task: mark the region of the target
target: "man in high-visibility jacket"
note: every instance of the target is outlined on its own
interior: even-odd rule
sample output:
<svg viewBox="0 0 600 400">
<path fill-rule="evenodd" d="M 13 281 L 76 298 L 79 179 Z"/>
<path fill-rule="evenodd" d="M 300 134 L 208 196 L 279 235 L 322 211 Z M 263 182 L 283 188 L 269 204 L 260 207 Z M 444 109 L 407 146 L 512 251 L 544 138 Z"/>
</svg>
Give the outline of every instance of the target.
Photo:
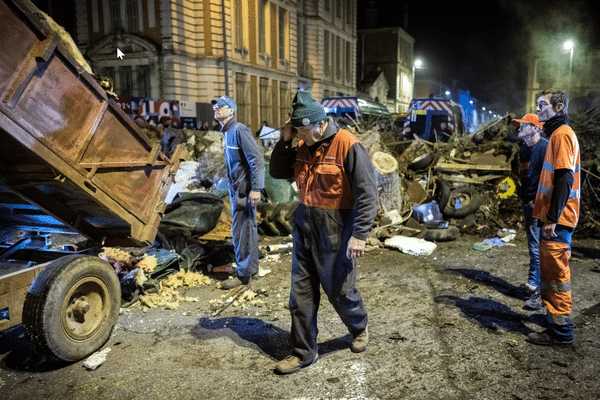
<svg viewBox="0 0 600 400">
<path fill-rule="evenodd" d="M 327 117 L 321 104 L 315 101 L 310 92 L 299 91 L 292 104 L 293 111 L 272 153 L 269 172 L 273 178 L 280 179 L 294 178 L 298 187 L 300 202 L 294 213 L 292 277 L 289 307 L 292 319 L 291 330 L 293 353 L 278 363 L 274 371 L 283 374 L 292 373 L 317 361 L 318 357 L 317 334 L 317 316 L 320 300 L 320 287 L 322 287 L 333 307 L 354 338 L 349 349 L 356 353 L 364 351 L 368 343 L 368 316 L 359 291 L 355 288 L 356 270 L 356 259 L 364 254 L 365 242 L 377 212 L 377 188 L 375 183 L 374 170 L 367 150 L 353 134 L 338 127 L 334 121 Z M 296 135 L 301 139 L 297 147 L 291 144 Z"/>
<path fill-rule="evenodd" d="M 574 343 L 573 325 L 571 314 L 572 305 L 569 261 L 571 254 L 572 235 L 579 219 L 580 193 L 580 152 L 578 140 L 574 132 L 568 125 L 568 116 L 567 112 L 568 100 L 563 92 L 555 90 L 546 90 L 537 100 L 537 112 L 540 122 L 544 122 L 543 131 L 549 140 L 534 206 L 533 217 L 538 219 L 542 226 L 540 238 L 540 263 L 542 299 L 547 310 L 548 328 L 542 332 L 531 333 L 526 340 L 531 343 L 541 345 L 570 345 Z"/>
</svg>

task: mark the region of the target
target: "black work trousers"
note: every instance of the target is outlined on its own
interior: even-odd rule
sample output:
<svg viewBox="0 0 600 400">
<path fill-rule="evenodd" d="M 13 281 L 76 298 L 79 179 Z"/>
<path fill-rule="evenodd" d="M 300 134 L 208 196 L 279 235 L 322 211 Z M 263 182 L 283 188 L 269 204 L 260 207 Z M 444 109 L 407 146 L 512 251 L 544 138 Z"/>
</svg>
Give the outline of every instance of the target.
<svg viewBox="0 0 600 400">
<path fill-rule="evenodd" d="M 292 321 L 291 335 L 294 354 L 304 362 L 311 361 L 318 352 L 317 339 L 318 332 L 317 323 L 317 316 L 320 300 L 320 286 L 322 286 L 330 302 L 351 334 L 358 335 L 367 327 L 368 317 L 360 292 L 355 288 L 356 272 L 355 261 L 346 257 L 347 245 L 352 232 L 353 218 L 353 210 L 324 210 L 305 206 L 300 203 L 294 214 L 292 275 L 291 288 L 289 303 Z"/>
</svg>

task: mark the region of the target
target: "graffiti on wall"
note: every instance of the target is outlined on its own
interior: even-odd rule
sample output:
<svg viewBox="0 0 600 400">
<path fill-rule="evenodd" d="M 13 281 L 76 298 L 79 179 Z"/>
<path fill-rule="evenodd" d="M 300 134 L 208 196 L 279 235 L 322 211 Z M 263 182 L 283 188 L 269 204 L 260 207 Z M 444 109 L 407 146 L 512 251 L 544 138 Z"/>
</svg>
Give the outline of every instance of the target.
<svg viewBox="0 0 600 400">
<path fill-rule="evenodd" d="M 192 129 L 197 128 L 196 103 L 192 102 L 175 100 L 161 100 L 145 98 L 127 97 L 119 97 L 117 103 L 129 117 L 135 121 L 141 118 L 146 122 L 155 125 L 165 125 L 169 123 L 175 128 Z"/>
</svg>

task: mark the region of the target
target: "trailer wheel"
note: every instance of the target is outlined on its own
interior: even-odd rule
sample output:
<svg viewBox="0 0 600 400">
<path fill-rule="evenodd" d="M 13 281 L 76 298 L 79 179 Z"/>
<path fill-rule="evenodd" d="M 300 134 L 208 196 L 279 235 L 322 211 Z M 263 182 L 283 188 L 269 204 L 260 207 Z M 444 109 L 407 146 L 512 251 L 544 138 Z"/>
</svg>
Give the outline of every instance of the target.
<svg viewBox="0 0 600 400">
<path fill-rule="evenodd" d="M 38 352 L 56 359 L 66 361 L 75 361 L 85 358 L 103 346 L 109 338 L 118 318 L 121 298 L 119 281 L 112 267 L 106 262 L 95 256 L 72 255 L 63 257 L 54 261 L 41 271 L 30 287 L 24 304 L 23 321 L 26 337 Z"/>
</svg>

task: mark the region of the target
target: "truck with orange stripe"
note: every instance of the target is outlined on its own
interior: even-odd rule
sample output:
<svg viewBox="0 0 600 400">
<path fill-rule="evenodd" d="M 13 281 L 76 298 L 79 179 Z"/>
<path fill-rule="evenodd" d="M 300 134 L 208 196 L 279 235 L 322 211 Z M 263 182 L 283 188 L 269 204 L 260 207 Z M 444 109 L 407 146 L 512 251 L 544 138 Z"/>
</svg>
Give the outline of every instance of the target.
<svg viewBox="0 0 600 400">
<path fill-rule="evenodd" d="M 403 134 L 407 139 L 413 139 L 416 137 L 430 142 L 443 141 L 448 141 L 450 137 L 456 134 L 461 135 L 465 132 L 462 117 L 462 109 L 460 105 L 448 99 L 444 98 L 428 97 L 430 98 L 415 98 L 410 103 L 404 125 Z"/>
<path fill-rule="evenodd" d="M 391 120 L 393 118 L 385 105 L 372 101 L 357 97 L 341 96 L 339 97 L 331 97 L 323 98 L 321 103 L 324 107 L 327 115 L 336 118 L 350 118 L 360 120 L 360 119 L 379 118 Z"/>
</svg>

